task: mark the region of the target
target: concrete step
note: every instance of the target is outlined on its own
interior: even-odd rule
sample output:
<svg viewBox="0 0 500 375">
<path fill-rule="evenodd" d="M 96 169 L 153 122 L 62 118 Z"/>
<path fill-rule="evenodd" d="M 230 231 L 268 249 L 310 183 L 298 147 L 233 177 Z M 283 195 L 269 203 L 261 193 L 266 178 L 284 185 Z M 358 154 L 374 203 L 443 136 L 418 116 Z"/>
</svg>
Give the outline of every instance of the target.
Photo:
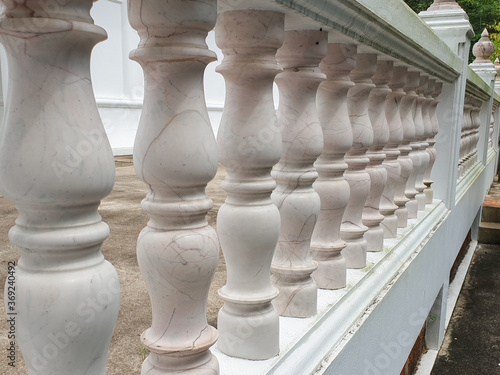
<svg viewBox="0 0 500 375">
<path fill-rule="evenodd" d="M 487 222 L 485 221 L 480 223 L 479 228 L 479 242 L 486 244 L 500 244 L 500 222 Z"/>
<path fill-rule="evenodd" d="M 481 221 L 483 222 L 487 222 L 500 223 L 500 207 L 492 206 L 493 205 L 488 205 L 488 202 L 485 202 L 482 209 Z"/>
</svg>

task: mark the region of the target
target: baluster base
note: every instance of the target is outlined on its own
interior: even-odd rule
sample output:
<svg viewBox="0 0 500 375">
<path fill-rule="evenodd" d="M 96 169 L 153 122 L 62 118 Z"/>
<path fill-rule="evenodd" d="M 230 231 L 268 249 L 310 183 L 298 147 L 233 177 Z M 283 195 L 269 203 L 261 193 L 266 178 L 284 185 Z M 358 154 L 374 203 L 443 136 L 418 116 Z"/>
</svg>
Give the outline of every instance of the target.
<svg viewBox="0 0 500 375">
<path fill-rule="evenodd" d="M 368 231 L 364 234 L 364 238 L 367 242 L 367 251 L 372 252 L 378 252 L 383 250 L 384 232 L 383 228 L 379 224 L 375 225 L 377 226 L 369 227 Z"/>
<path fill-rule="evenodd" d="M 384 233 L 384 238 L 397 238 L 398 219 L 396 215 L 392 214 L 393 215 L 385 216 L 383 220 L 380 224 Z"/>
<path fill-rule="evenodd" d="M 331 248 L 315 247 L 311 246 L 311 253 L 313 257 L 318 263 L 318 267 L 315 272 L 313 272 L 312 276 L 317 285 L 318 288 L 332 290 L 343 288 L 346 286 L 346 262 L 344 257 L 342 256 L 341 251 L 346 247 L 346 243 L 340 240 L 335 242 Z"/>
<path fill-rule="evenodd" d="M 215 356 L 208 350 L 191 355 L 179 356 L 173 356 L 162 354 L 152 353 L 147 357 L 142 366 L 141 375 L 219 375 L 219 365 Z"/>
<path fill-rule="evenodd" d="M 408 209 L 406 208 L 408 204 L 407 202 L 406 205 L 402 207 L 399 208 L 395 213 L 397 217 L 397 224 L 398 228 L 405 228 L 407 227 L 408 217 Z"/>
<path fill-rule="evenodd" d="M 422 211 L 425 210 L 425 207 L 427 199 L 425 193 L 423 192 L 416 195 L 415 198 L 417 202 L 417 207 L 418 211 Z"/>
<path fill-rule="evenodd" d="M 272 302 L 277 311 L 280 316 L 302 318 L 311 317 L 317 313 L 317 287 L 315 282 L 310 276 L 313 271 L 318 267 L 314 266 L 301 269 L 293 268 L 293 274 L 287 274 L 287 270 L 273 266 L 271 280 L 274 286 L 279 290 L 279 294 Z"/>
<path fill-rule="evenodd" d="M 368 228 L 364 227 L 365 228 L 358 228 L 357 233 L 351 236 L 351 234 L 347 234 L 342 228 L 342 236 L 346 241 L 347 245 L 341 252 L 341 253 L 345 259 L 346 264 L 346 268 L 355 269 L 361 269 L 366 266 L 367 252 L 367 242 L 364 236 L 364 234 Z"/>
<path fill-rule="evenodd" d="M 218 324 L 217 328 L 220 334 L 217 346 L 224 353 L 230 356 L 254 360 L 262 360 L 271 358 L 279 354 L 279 314 L 270 301 L 251 303 L 246 299 L 240 303 L 236 303 L 228 301 L 226 296 L 221 296 L 226 302 L 219 312 L 218 317 Z M 275 298 L 274 295 L 271 300 Z"/>
<path fill-rule="evenodd" d="M 426 204 L 431 204 L 433 201 L 433 190 L 431 186 L 431 183 L 427 183 L 426 181 L 426 189 L 424 189 L 424 193 L 426 198 Z"/>
<path fill-rule="evenodd" d="M 411 199 L 410 201 L 406 203 L 407 214 L 407 218 L 409 219 L 413 219 L 417 218 L 418 208 L 418 203 L 416 199 Z"/>
</svg>

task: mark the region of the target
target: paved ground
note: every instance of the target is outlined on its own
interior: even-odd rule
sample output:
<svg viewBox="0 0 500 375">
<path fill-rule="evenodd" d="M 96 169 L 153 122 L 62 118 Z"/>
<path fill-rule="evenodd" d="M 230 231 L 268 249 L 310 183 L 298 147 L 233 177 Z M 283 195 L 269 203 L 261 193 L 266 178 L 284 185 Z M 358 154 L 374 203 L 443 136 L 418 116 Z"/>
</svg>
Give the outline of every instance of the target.
<svg viewBox="0 0 500 375">
<path fill-rule="evenodd" d="M 489 375 L 500 374 L 500 245 L 485 245 L 481 244 L 476 251 L 467 275 L 454 311 L 441 349 L 431 375 Z"/>
</svg>

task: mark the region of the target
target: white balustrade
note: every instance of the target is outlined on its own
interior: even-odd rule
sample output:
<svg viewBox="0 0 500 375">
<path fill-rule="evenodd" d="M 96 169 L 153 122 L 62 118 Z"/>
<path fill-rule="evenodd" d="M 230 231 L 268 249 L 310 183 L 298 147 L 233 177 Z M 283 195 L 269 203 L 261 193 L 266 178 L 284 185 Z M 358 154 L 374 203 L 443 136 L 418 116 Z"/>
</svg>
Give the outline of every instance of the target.
<svg viewBox="0 0 500 375">
<path fill-rule="evenodd" d="M 383 165 L 386 169 L 387 173 L 387 181 L 382 194 L 379 208 L 381 214 L 385 216 L 381 223 L 384 233 L 384 238 L 394 238 L 397 236 L 398 220 L 396 213 L 398 206 L 395 202 L 395 195 L 396 187 L 401 177 L 401 166 L 398 160 L 400 153 L 399 146 L 403 139 L 403 126 L 399 107 L 401 99 L 405 94 L 403 90 L 406 77 L 406 68 L 394 66 L 388 85 L 392 91 L 387 94 L 385 111 L 389 129 L 389 139 L 386 145 L 383 149 L 386 155 Z M 407 199 L 403 193 L 399 198 L 403 209 Z"/>
<path fill-rule="evenodd" d="M 312 275 L 319 288 L 326 289 L 338 289 L 346 286 L 346 263 L 341 251 L 347 244 L 340 238 L 340 231 L 344 212 L 350 198 L 350 187 L 343 175 L 348 166 L 344 160 L 344 155 L 352 146 L 353 137 L 347 104 L 347 92 L 355 85 L 349 78 L 349 74 L 354 68 L 356 64 L 356 46 L 351 44 L 331 43 L 328 47 L 327 55 L 320 64 L 321 71 L 326 74 L 327 79 L 320 84 L 317 94 L 318 117 L 323 131 L 324 145 L 322 153 L 314 165 L 318 173 L 318 177 L 313 186 L 320 196 L 321 208 L 317 222 L 312 235 L 311 244 L 311 254 L 318 264 L 318 268 Z"/>
<path fill-rule="evenodd" d="M 344 157 L 348 167 L 344 175 L 350 187 L 350 198 L 345 210 L 341 227 L 341 237 L 347 244 L 342 253 L 346 260 L 346 268 L 364 268 L 366 264 L 367 241 L 363 236 L 368 229 L 362 222 L 362 215 L 365 203 L 370 191 L 370 176 L 366 170 L 369 160 L 366 154 L 367 150 L 373 143 L 373 132 L 368 111 L 368 98 L 371 91 L 375 86 L 371 79 L 377 68 L 377 54 L 358 54 L 356 68 L 350 72 L 350 78 L 356 84 L 348 92 L 348 108 L 353 134 L 353 144 Z"/>
<path fill-rule="evenodd" d="M 403 136 L 398 148 L 400 153 L 398 160 L 400 167 L 400 172 L 395 189 L 394 201 L 398 208 L 396 212 L 398 228 L 403 228 L 407 226 L 408 212 L 406 205 L 410 200 L 405 194 L 406 185 L 413 167 L 413 162 L 409 155 L 411 148 L 409 144 L 411 138 L 414 132 L 414 129 L 411 118 L 411 103 L 406 99 L 406 94 L 404 90 L 408 76 L 407 67 L 395 66 L 393 76 L 399 79 L 393 79 L 394 82 L 389 84 L 393 90 L 394 100 L 398 104 L 403 132 Z"/>
<path fill-rule="evenodd" d="M 216 233 L 207 223 L 205 216 L 214 204 L 205 193 L 206 184 L 213 178 L 217 170 L 217 148 L 204 101 L 203 78 L 206 65 L 215 59 L 215 54 L 207 48 L 205 41 L 208 31 L 214 27 L 216 19 L 216 1 L 195 2 L 151 0 L 146 2 L 130 1 L 128 7 L 130 24 L 140 33 L 139 48 L 131 52 L 131 58 L 139 63 L 144 70 L 145 90 L 143 110 L 134 146 L 134 167 L 139 178 L 150 188 L 142 206 L 149 216 L 149 222 L 139 236 L 137 246 L 138 263 L 151 299 L 152 307 L 152 326 L 141 335 L 141 344 L 151 352 L 142 365 L 142 374 L 217 374 L 219 370 L 218 362 L 209 349 L 217 339 L 217 331 L 206 323 L 206 305 L 209 287 L 218 263 L 219 247 Z"/>
<path fill-rule="evenodd" d="M 316 108 L 316 94 L 318 86 L 327 77 L 319 70 L 318 65 L 327 52 L 327 31 L 306 30 L 304 31 L 286 31 L 283 46 L 277 51 L 276 59 L 284 71 L 276 76 L 275 80 L 279 88 L 278 126 L 281 130 L 282 140 L 282 155 L 279 163 L 274 166 L 272 175 L 278 184 L 271 197 L 280 212 L 281 220 L 281 229 L 271 268 L 273 285 L 279 289 L 279 296 L 272 302 L 280 315 L 292 317 L 307 317 L 317 314 L 317 287 L 311 275 L 317 268 L 317 264 L 312 258 L 310 252 L 311 237 L 320 211 L 320 198 L 312 186 L 318 175 L 313 165 L 323 149 L 323 136 Z"/>
<path fill-rule="evenodd" d="M 380 224 L 385 217 L 380 213 L 380 203 L 382 194 L 384 189 L 387 184 L 388 173 L 383 164 L 386 157 L 385 151 L 383 150 L 389 140 L 389 127 L 386 115 L 386 101 L 387 97 L 392 91 L 387 85 L 392 75 L 393 65 L 393 61 L 379 61 L 377 65 L 377 69 L 372 78 L 373 83 L 377 86 L 370 92 L 369 99 L 369 116 L 373 131 L 373 144 L 368 150 L 367 155 L 370 161 L 366 169 L 367 172 L 370 176 L 370 191 L 363 210 L 362 219 L 363 224 L 367 226 L 369 230 L 363 235 L 367 242 L 367 251 L 377 252 L 383 250 L 384 231 Z"/>
<path fill-rule="evenodd" d="M 227 175 L 222 187 L 227 193 L 226 203 L 219 210 L 217 221 L 218 232 L 227 267 L 227 284 L 218 291 L 225 303 L 218 315 L 218 327 L 220 334 L 218 348 L 228 355 L 252 359 L 267 359 L 279 353 L 279 316 L 271 302 L 279 293 L 271 283 L 270 268 L 280 230 L 280 213 L 271 200 L 271 193 L 277 185 L 270 175 L 271 168 L 280 160 L 282 141 L 273 103 L 272 88 L 274 78 L 281 70 L 275 59 L 276 50 L 282 45 L 284 37 L 284 15 L 278 12 L 253 10 L 234 10 L 219 14 L 215 32 L 217 44 L 224 53 L 224 59 L 216 70 L 224 76 L 226 84 L 226 99 L 218 137 L 220 161 L 227 168 Z"/>
<path fill-rule="evenodd" d="M 433 181 L 431 177 L 431 173 L 436 159 L 436 150 L 434 146 L 436 142 L 435 138 L 439 131 L 439 123 L 436 112 L 438 104 L 440 102 L 438 98 L 441 93 L 443 87 L 443 83 L 436 80 L 434 87 L 431 94 L 429 96 L 430 105 L 429 106 L 429 115 L 432 126 L 432 136 L 428 139 L 429 147 L 426 151 L 429 153 L 430 159 L 429 164 L 426 171 L 424 175 L 424 184 L 426 185 L 426 189 L 424 191 L 426 195 L 426 203 L 428 204 L 432 203 L 434 195 L 432 187 Z"/>
<path fill-rule="evenodd" d="M 427 141 L 429 128 L 428 123 L 428 116 L 426 112 L 428 109 L 428 101 L 425 95 L 428 88 L 429 80 L 428 75 L 420 74 L 420 84 L 416 91 L 418 96 L 416 100 L 415 125 L 416 133 L 416 138 L 420 145 L 418 151 L 420 158 L 420 165 L 416 175 L 416 182 L 415 187 L 418 193 L 415 198 L 416 198 L 419 211 L 425 210 L 426 198 L 424 191 L 426 187 L 423 181 L 425 172 L 427 169 L 430 161 L 430 157 L 427 151 L 426 151 L 429 145 Z"/>
<path fill-rule="evenodd" d="M 15 321 L 14 334 L 30 374 L 45 375 L 66 375 L 72 372 L 105 375 L 107 353 L 119 311 L 120 287 L 116 270 L 104 258 L 100 250 L 103 242 L 109 235 L 109 229 L 97 211 L 100 201 L 110 193 L 114 183 L 114 159 L 96 105 L 90 75 L 90 55 L 94 45 L 106 39 L 106 32 L 94 24 L 90 16 L 91 0 L 70 0 L 49 8 L 46 1 L 33 3 L 2 1 L 2 16 L 0 22 L 0 37 L 7 56 L 9 79 L 4 121 L 1 127 L 0 150 L 0 190 L 4 197 L 15 203 L 19 216 L 8 236 L 21 253 L 15 273 L 15 285 L 6 284 L 15 294 L 14 302 L 5 292 L 7 315 Z"/>
</svg>

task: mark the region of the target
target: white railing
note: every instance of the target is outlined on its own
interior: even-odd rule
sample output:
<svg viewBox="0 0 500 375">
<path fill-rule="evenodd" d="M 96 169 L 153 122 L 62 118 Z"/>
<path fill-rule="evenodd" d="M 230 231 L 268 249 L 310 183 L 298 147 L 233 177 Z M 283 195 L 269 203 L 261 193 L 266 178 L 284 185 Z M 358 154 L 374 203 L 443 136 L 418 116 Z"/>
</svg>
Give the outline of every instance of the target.
<svg viewBox="0 0 500 375">
<path fill-rule="evenodd" d="M 467 67 L 471 29 L 464 12 L 453 2 L 437 2 L 420 16 L 435 32 L 398 0 L 287 1 L 180 1 L 129 1 L 128 18 L 141 39 L 131 56 L 145 70 L 144 102 L 133 153 L 136 173 L 150 189 L 142 204 L 150 219 L 138 240 L 138 262 L 152 301 L 152 324 L 139 339 L 150 353 L 142 367 L 142 374 L 222 374 L 399 373 L 424 323 L 428 347 L 437 348 L 442 341 L 446 311 L 447 275 L 470 228 L 476 228 L 484 192 L 495 174 L 499 117 L 493 86 L 496 71 L 483 53 Z M 15 316 L 18 332 L 17 340 L 31 374 L 104 374 L 106 357 L 119 308 L 119 285 L 116 272 L 99 251 L 110 230 L 97 213 L 97 207 L 113 186 L 112 155 L 92 91 L 89 65 L 90 49 L 106 35 L 88 16 L 93 1 L 69 0 L 63 5 L 45 0 L 31 6 L 3 1 L 0 35 L 8 57 L 9 82 L 0 142 L 0 193 L 15 204 L 20 216 L 9 236 L 22 255 L 16 270 L 16 299 L 11 299 L 6 284 L 6 313 Z M 214 26 L 216 42 L 225 57 L 216 69 L 226 80 L 226 98 L 220 127 L 215 141 L 204 99 L 203 77 L 206 65 L 216 58 L 204 40 Z M 218 292 L 225 303 L 219 313 L 217 330 L 206 323 L 206 296 L 217 265 L 219 240 L 227 265 L 227 284 Z M 218 212 L 217 233 L 204 220 L 212 204 L 204 189 L 217 172 L 217 160 L 228 170 L 223 186 L 228 198 Z M 77 312 L 88 299 L 100 305 L 99 313 L 89 320 Z M 273 81 L 278 84 L 280 99 L 277 114 L 273 101 Z M 47 360 L 41 363 L 32 360 L 33 353 L 41 353 Z M 66 351 L 54 346 L 63 341 Z"/>
</svg>

